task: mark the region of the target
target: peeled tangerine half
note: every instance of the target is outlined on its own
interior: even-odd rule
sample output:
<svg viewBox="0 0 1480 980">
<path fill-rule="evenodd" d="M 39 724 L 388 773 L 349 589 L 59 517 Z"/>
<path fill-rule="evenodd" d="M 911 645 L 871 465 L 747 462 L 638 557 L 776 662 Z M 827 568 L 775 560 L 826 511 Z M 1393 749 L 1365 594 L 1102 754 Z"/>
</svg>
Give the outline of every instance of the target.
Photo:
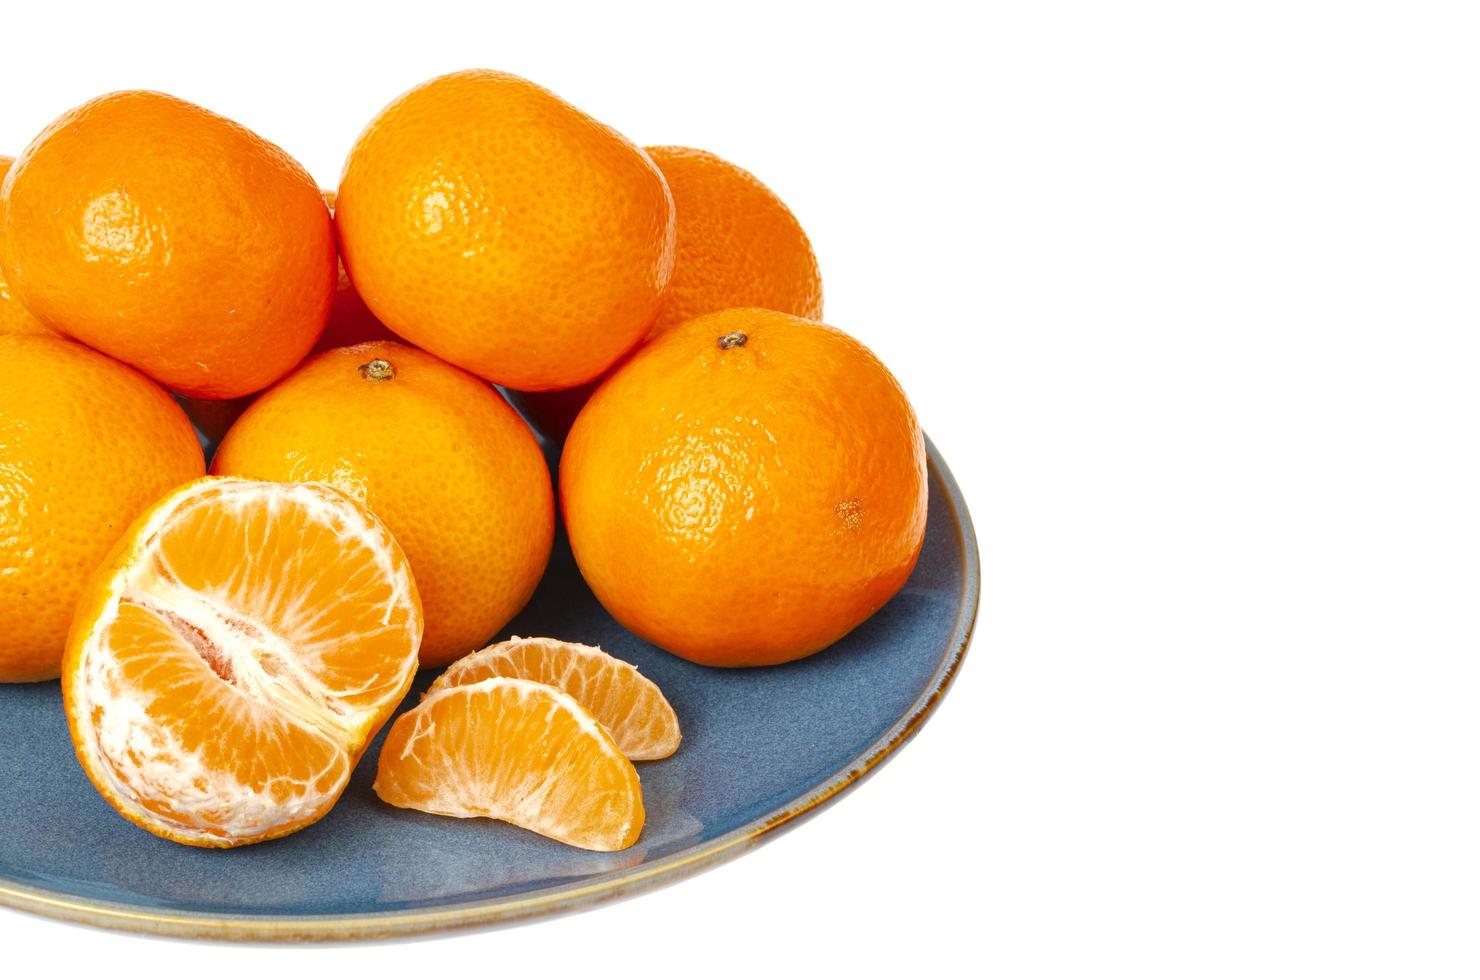
<svg viewBox="0 0 1480 980">
<path fill-rule="evenodd" d="M 413 678 L 423 626 L 420 601 L 405 557 L 384 526 L 356 501 L 327 486 L 210 478 L 186 484 L 166 496 L 135 522 L 86 588 L 69 636 L 62 677 L 67 717 L 78 756 L 92 783 L 122 816 L 161 837 L 196 846 L 230 847 L 287 835 L 321 818 L 338 799 L 365 747 L 406 693 Z"/>
<path fill-rule="evenodd" d="M 491 677 L 518 677 L 554 686 L 570 695 L 607 729 L 622 752 L 633 762 L 666 758 L 677 750 L 681 737 L 677 716 L 657 685 L 640 674 L 636 667 L 593 646 L 545 638 L 521 638 L 517 636 L 468 655 L 453 663 L 429 688 L 428 695 L 452 686 L 479 681 Z"/>
<path fill-rule="evenodd" d="M 379 758 L 375 790 L 384 801 L 396 806 L 456 817 L 486 817 L 502 820 L 572 845 L 598 851 L 617 851 L 636 843 L 645 818 L 638 773 L 605 728 L 570 695 L 554 687 L 521 678 L 491 677 L 471 683 L 449 686 L 430 692 L 415 709 L 400 716 L 390 729 Z"/>
</svg>

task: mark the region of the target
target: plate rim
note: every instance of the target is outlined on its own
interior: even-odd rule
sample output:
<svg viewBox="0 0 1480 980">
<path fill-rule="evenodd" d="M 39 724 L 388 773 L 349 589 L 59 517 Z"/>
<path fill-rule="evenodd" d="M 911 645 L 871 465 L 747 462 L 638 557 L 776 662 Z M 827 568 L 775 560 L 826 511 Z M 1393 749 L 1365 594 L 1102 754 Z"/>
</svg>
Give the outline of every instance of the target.
<svg viewBox="0 0 1480 980">
<path fill-rule="evenodd" d="M 432 908 L 346 914 L 300 915 L 220 914 L 163 910 L 100 899 L 90 899 L 25 884 L 0 876 L 0 907 L 101 928 L 179 938 L 261 942 L 339 942 L 406 937 L 434 932 L 492 926 L 587 909 L 667 885 L 734 858 L 799 825 L 863 782 L 918 732 L 937 707 L 958 674 L 972 638 L 980 601 L 980 555 L 970 515 L 956 480 L 932 441 L 925 437 L 927 463 L 943 487 L 961 549 L 962 577 L 960 604 L 946 655 L 921 693 L 887 731 L 824 782 L 718 838 L 683 849 L 659 861 L 604 874 L 574 887 L 559 885 L 509 897 L 461 902 Z"/>
</svg>

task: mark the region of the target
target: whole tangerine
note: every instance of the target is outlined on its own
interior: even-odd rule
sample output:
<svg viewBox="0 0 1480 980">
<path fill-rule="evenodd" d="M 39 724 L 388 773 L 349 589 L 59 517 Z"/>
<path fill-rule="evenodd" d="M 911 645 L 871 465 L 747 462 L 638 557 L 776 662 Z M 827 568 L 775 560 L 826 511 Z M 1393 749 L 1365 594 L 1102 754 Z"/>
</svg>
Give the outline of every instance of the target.
<svg viewBox="0 0 1480 980">
<path fill-rule="evenodd" d="M 343 260 L 351 280 L 378 319 L 405 340 L 498 384 L 526 390 L 564 389 L 595 378 L 644 337 L 655 318 L 674 263 L 673 203 L 661 173 L 645 153 L 621 135 L 531 82 L 507 73 L 474 69 L 436 78 L 398 97 L 369 124 L 349 153 L 338 193 L 335 217 Z"/>
<path fill-rule="evenodd" d="M 576 563 L 598 599 L 616 619 L 647 640 L 701 664 L 729 667 L 775 664 L 807 656 L 835 642 L 873 614 L 904 585 L 918 558 L 925 530 L 927 491 L 923 437 L 912 408 L 895 379 L 865 346 L 833 327 L 772 311 L 741 308 L 695 318 L 650 340 L 605 381 L 581 412 L 565 444 L 559 473 L 563 512 Z"/>
<path fill-rule="evenodd" d="M 37 136 L 14 164 L 0 189 L 5 213 L 0 262 L 15 294 L 44 323 L 142 371 L 165 386 L 187 396 L 223 399 L 249 394 L 282 377 L 308 353 L 324 326 L 335 289 L 335 248 L 330 215 L 310 175 L 282 150 L 228 119 L 169 95 L 144 90 L 104 95 L 64 114 Z"/>
</svg>

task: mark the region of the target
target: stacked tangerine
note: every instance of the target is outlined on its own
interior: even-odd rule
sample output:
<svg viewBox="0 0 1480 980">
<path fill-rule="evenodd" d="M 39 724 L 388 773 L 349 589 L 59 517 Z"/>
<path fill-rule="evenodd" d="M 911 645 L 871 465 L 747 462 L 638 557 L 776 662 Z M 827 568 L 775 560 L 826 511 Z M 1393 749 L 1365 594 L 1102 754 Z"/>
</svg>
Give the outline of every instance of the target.
<svg viewBox="0 0 1480 980">
<path fill-rule="evenodd" d="M 558 505 L 579 570 L 602 605 L 637 637 L 710 667 L 769 666 L 817 653 L 865 621 L 906 583 L 923 543 L 927 499 L 923 436 L 899 384 L 864 345 L 822 322 L 822 287 L 813 249 L 793 213 L 752 174 L 704 150 L 639 146 L 540 87 L 504 72 L 472 70 L 435 78 L 388 104 L 352 146 L 337 191 L 323 191 L 287 153 L 236 123 L 172 96 L 136 90 L 103 96 L 62 115 L 0 173 L 0 682 L 60 680 L 73 742 L 87 776 L 121 815 L 156 834 L 195 846 L 233 846 L 283 836 L 316 821 L 333 806 L 370 742 L 405 698 L 418 668 L 446 669 L 390 729 L 379 758 L 375 791 L 392 806 L 504 820 L 580 847 L 617 850 L 636 842 L 645 816 L 635 761 L 664 758 L 679 747 L 679 721 L 660 691 L 629 664 L 580 643 L 518 638 L 490 645 L 541 583 L 557 525 L 556 493 L 538 440 L 510 400 L 562 449 Z"/>
</svg>

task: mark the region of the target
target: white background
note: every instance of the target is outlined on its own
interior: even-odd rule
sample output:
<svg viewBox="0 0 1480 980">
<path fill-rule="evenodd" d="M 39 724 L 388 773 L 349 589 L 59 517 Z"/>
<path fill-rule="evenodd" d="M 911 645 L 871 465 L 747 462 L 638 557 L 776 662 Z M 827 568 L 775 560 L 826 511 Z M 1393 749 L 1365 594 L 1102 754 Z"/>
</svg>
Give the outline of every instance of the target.
<svg viewBox="0 0 1480 980">
<path fill-rule="evenodd" d="M 107 957 L 109 975 L 255 976 L 290 969 L 410 976 L 873 975 L 896 972 L 989 976 L 1463 976 L 1480 970 L 1480 794 L 1477 789 L 1480 520 L 1477 270 L 1480 264 L 1480 35 L 1462 3 L 1064 3 L 814 8 L 798 2 L 551 9 L 415 0 L 373 14 L 367 5 L 117 6 L 106 12 L 11 4 L 0 19 L 0 147 L 13 154 L 56 113 L 108 89 L 159 87 L 234 117 L 287 148 L 330 186 L 355 133 L 389 98 L 426 77 L 471 65 L 505 68 L 539 81 L 638 140 L 704 146 L 751 169 L 787 200 L 808 229 L 823 264 L 828 320 L 864 339 L 893 367 L 966 491 L 983 548 L 986 587 L 977 638 L 956 687 L 918 740 L 850 798 L 753 855 L 663 891 L 573 917 L 498 931 L 372 948 L 231 948 L 121 937 L 0 911 L 0 953 L 8 966 Z"/>
</svg>

